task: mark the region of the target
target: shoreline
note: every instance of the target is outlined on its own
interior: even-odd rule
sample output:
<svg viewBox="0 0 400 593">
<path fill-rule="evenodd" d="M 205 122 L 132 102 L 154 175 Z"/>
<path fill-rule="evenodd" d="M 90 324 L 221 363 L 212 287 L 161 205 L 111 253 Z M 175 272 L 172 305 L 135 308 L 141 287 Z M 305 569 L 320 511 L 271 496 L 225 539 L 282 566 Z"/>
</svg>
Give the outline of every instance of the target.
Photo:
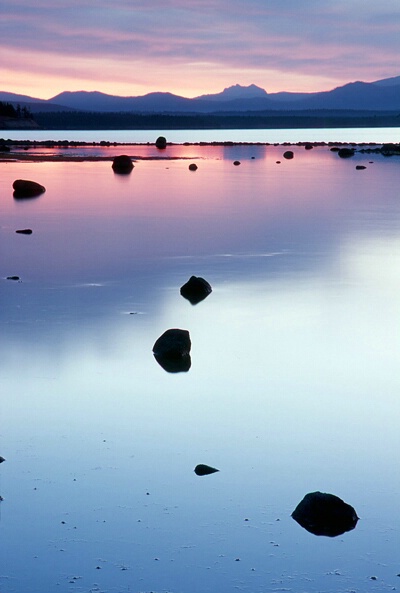
<svg viewBox="0 0 400 593">
<path fill-rule="evenodd" d="M 168 142 L 166 148 L 162 149 L 157 148 L 154 142 L 114 142 L 108 141 L 92 142 L 68 140 L 55 141 L 51 140 L 9 140 L 0 139 L 0 162 L 90 162 L 113 161 L 116 155 L 112 154 L 108 155 L 63 154 L 34 154 L 37 149 L 69 150 L 78 148 L 82 150 L 96 148 L 105 149 L 110 148 L 151 147 L 160 152 L 156 155 L 128 155 L 132 161 L 156 161 L 189 160 L 193 158 L 188 156 L 176 156 L 168 155 L 167 147 L 226 147 L 249 146 L 280 147 L 301 147 L 308 151 L 314 148 L 328 148 L 333 151 L 337 151 L 341 148 L 347 147 L 361 153 L 381 154 L 388 156 L 400 154 L 400 144 L 381 144 L 374 142 L 326 142 L 322 141 L 308 142 L 284 142 L 280 143 L 260 142 L 237 142 L 233 141 L 191 142 L 178 143 Z"/>
</svg>

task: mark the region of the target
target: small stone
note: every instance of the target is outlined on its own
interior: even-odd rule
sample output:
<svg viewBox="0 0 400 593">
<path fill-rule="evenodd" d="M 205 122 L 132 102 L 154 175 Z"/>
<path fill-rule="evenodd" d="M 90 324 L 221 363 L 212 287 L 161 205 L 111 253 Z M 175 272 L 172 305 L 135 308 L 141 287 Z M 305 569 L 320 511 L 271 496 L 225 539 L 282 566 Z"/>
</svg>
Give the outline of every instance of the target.
<svg viewBox="0 0 400 593">
<path fill-rule="evenodd" d="M 13 182 L 14 196 L 16 198 L 24 198 L 35 197 L 45 192 L 45 187 L 36 182 L 28 180 L 18 179 Z"/>
<path fill-rule="evenodd" d="M 113 158 L 112 168 L 115 173 L 122 174 L 128 174 L 133 170 L 134 166 L 130 157 L 126 155 L 120 155 Z"/>
<path fill-rule="evenodd" d="M 19 234 L 30 235 L 31 235 L 33 231 L 30 229 L 21 229 L 14 231 Z"/>
<path fill-rule="evenodd" d="M 185 298 L 193 305 L 197 304 L 206 298 L 212 291 L 211 285 L 202 277 L 191 276 L 187 282 L 180 288 L 180 294 Z"/>
<path fill-rule="evenodd" d="M 210 466 L 203 464 L 199 464 L 195 467 L 194 471 L 198 476 L 202 476 L 209 475 L 213 473 L 219 472 L 219 470 Z"/>
<path fill-rule="evenodd" d="M 338 151 L 338 156 L 341 158 L 349 158 L 355 155 L 355 150 L 351 148 L 343 147 L 345 148 L 340 148 Z"/>
<path fill-rule="evenodd" d="M 179 372 L 187 372 L 191 366 L 190 350 L 191 346 L 190 334 L 187 330 L 177 329 L 169 329 L 157 339 L 153 347 L 153 354 L 157 362 L 168 372 L 174 373 Z"/>
<path fill-rule="evenodd" d="M 367 167 L 362 165 L 358 165 L 354 168 L 356 168 L 356 170 L 365 170 L 366 168 Z"/>
<path fill-rule="evenodd" d="M 155 146 L 159 149 L 165 149 L 167 145 L 167 142 L 165 137 L 164 136 L 160 136 L 156 139 Z"/>
<path fill-rule="evenodd" d="M 0 457 L 0 463 L 3 463 L 5 460 L 5 458 L 1 456 Z"/>
<path fill-rule="evenodd" d="M 8 275 L 7 280 L 18 281 L 20 280 L 20 277 L 18 276 L 9 276 Z"/>
<path fill-rule="evenodd" d="M 294 158 L 294 154 L 293 151 L 288 150 L 283 153 L 283 156 L 284 158 L 289 160 Z"/>
<path fill-rule="evenodd" d="M 241 163 L 241 162 L 237 160 L 233 162 L 234 167 L 235 166 L 239 166 Z"/>
<path fill-rule="evenodd" d="M 188 168 L 189 168 L 190 171 L 195 171 L 199 168 L 198 167 L 195 163 L 191 163 Z"/>
</svg>

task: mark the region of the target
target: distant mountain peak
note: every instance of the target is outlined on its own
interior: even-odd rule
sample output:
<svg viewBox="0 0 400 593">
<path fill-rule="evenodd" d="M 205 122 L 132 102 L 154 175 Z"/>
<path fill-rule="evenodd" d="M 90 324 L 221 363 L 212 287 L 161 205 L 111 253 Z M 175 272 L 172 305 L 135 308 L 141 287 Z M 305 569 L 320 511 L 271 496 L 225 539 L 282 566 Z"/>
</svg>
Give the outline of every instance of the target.
<svg viewBox="0 0 400 593">
<path fill-rule="evenodd" d="M 209 100 L 228 101 L 230 100 L 243 99 L 264 98 L 268 96 L 267 92 L 263 89 L 254 84 L 243 86 L 239 84 L 236 84 L 229 87 L 226 87 L 221 93 L 201 95 L 196 99 Z"/>
</svg>

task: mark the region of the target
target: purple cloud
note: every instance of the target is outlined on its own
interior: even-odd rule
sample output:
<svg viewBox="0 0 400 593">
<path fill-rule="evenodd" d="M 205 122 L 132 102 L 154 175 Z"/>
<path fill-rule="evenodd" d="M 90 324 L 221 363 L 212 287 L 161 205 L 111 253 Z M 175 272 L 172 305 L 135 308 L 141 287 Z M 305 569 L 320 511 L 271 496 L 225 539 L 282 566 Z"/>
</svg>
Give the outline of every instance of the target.
<svg viewBox="0 0 400 593">
<path fill-rule="evenodd" d="M 6 73 L 21 85 L 27 75 L 48 77 L 46 84 L 58 78 L 60 91 L 73 81 L 83 83 L 92 80 L 96 87 L 112 92 L 117 81 L 135 94 L 135 89 L 189 91 L 198 88 L 199 93 L 212 89 L 219 90 L 226 84 L 255 82 L 268 90 L 293 90 L 302 85 L 311 90 L 321 90 L 356 79 L 373 80 L 399 74 L 397 55 L 400 49 L 400 6 L 397 0 L 386 0 L 383 4 L 370 0 L 337 1 L 333 3 L 324 3 L 319 0 L 287 0 L 282 5 L 270 0 L 194 0 L 116 1 L 112 3 L 104 0 L 3 0 L 0 28 L 1 73 L 4 85 Z M 6 85 L 10 91 L 14 83 L 11 79 Z"/>
</svg>

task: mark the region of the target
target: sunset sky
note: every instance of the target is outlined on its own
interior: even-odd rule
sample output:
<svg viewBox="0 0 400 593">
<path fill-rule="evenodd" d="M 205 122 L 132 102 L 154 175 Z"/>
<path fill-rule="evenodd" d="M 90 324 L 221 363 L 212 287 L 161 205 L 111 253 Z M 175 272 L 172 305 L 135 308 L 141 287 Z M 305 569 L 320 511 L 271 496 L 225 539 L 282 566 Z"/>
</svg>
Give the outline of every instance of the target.
<svg viewBox="0 0 400 593">
<path fill-rule="evenodd" d="M 46 99 L 66 90 L 93 90 L 126 96 L 141 95 L 154 91 L 167 91 L 187 97 L 219 92 L 233 84 L 249 85 L 253 83 L 271 92 L 283 91 L 323 91 L 356 80 L 370 81 L 400 75 L 400 0 L 394 0 L 237 0 L 84 0 L 0 0 L 0 90 L 25 94 Z"/>
</svg>

